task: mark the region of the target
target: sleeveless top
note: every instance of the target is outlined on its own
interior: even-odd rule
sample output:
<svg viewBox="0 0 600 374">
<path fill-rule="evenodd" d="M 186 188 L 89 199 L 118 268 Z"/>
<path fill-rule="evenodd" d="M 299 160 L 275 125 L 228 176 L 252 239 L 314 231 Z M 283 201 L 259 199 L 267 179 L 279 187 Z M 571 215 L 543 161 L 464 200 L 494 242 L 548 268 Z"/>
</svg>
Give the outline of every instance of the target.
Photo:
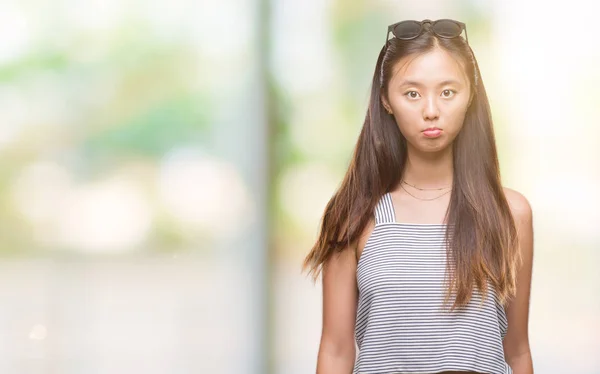
<svg viewBox="0 0 600 374">
<path fill-rule="evenodd" d="M 502 343 L 508 328 L 506 314 L 489 282 L 487 295 L 482 305 L 482 294 L 475 288 L 468 306 L 450 312 L 442 307 L 446 289 L 445 283 L 446 259 L 445 232 L 448 224 L 397 223 L 390 192 L 382 196 L 375 209 L 375 226 L 358 261 L 356 274 L 359 294 L 355 330 L 355 337 L 359 352 L 355 364 L 353 374 L 366 374 L 435 373 L 443 371 L 471 371 L 493 374 L 512 374 L 512 369 L 505 361 Z"/>
</svg>

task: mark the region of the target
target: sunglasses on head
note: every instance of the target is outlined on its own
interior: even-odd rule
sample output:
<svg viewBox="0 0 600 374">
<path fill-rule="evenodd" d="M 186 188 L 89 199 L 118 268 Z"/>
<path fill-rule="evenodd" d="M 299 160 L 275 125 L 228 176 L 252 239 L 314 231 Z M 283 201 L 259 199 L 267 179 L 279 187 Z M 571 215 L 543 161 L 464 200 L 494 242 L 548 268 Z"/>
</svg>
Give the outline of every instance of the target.
<svg viewBox="0 0 600 374">
<path fill-rule="evenodd" d="M 446 38 L 452 38 L 459 37 L 464 29 L 465 33 L 465 38 L 468 45 L 468 38 L 465 24 L 456 20 L 446 19 L 441 19 L 433 21 L 426 19 L 420 22 L 415 20 L 407 20 L 398 22 L 388 26 L 388 30 L 386 36 L 386 44 L 387 46 L 389 33 L 392 32 L 393 36 L 402 40 L 408 40 L 416 38 L 423 32 L 425 24 L 430 24 L 432 32 L 439 37 Z"/>
</svg>

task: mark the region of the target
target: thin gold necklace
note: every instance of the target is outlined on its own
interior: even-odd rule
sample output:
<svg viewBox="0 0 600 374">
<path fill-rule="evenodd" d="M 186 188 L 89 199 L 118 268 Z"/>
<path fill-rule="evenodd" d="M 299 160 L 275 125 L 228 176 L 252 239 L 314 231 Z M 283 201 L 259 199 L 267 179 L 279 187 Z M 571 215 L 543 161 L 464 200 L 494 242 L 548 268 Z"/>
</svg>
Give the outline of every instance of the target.
<svg viewBox="0 0 600 374">
<path fill-rule="evenodd" d="M 451 192 L 451 190 L 445 192 L 437 197 L 431 198 L 426 199 L 418 197 L 412 194 L 401 184 L 401 188 L 411 196 L 419 200 L 425 201 L 429 201 L 437 199 Z"/>
<path fill-rule="evenodd" d="M 416 189 L 424 191 L 426 190 L 430 191 L 437 190 L 442 190 L 447 188 L 451 188 L 451 186 L 444 187 L 438 188 L 420 188 L 409 183 L 404 180 L 402 180 L 401 183 L 404 183 Z"/>
</svg>

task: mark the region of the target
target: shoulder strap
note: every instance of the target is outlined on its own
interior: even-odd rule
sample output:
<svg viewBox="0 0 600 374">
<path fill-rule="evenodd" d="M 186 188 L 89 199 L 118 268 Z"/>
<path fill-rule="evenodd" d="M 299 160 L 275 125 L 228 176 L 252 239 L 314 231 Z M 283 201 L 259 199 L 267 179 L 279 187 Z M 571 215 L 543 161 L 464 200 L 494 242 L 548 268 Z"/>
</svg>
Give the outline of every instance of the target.
<svg viewBox="0 0 600 374">
<path fill-rule="evenodd" d="M 389 192 L 383 195 L 380 200 L 376 206 L 375 211 L 375 216 L 376 224 L 385 223 L 395 222 L 395 212 L 391 196 Z"/>
</svg>

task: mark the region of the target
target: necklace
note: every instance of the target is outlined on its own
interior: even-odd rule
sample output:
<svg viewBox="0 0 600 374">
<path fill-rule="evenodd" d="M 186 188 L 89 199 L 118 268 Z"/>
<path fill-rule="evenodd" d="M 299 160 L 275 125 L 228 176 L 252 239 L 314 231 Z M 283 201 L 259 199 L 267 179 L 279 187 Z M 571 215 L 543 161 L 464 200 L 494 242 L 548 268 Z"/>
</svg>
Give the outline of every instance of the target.
<svg viewBox="0 0 600 374">
<path fill-rule="evenodd" d="M 402 180 L 401 183 L 404 183 L 416 189 L 424 191 L 427 190 L 431 191 L 436 190 L 442 190 L 446 188 L 451 188 L 451 186 L 447 187 L 435 188 L 420 188 L 413 185 L 409 183 L 404 180 Z"/>
<path fill-rule="evenodd" d="M 426 199 L 418 197 L 412 194 L 401 184 L 402 189 L 406 192 L 411 196 L 419 200 L 425 201 L 429 201 L 437 199 L 449 193 L 451 190 L 445 192 L 437 197 L 431 198 Z"/>
</svg>

